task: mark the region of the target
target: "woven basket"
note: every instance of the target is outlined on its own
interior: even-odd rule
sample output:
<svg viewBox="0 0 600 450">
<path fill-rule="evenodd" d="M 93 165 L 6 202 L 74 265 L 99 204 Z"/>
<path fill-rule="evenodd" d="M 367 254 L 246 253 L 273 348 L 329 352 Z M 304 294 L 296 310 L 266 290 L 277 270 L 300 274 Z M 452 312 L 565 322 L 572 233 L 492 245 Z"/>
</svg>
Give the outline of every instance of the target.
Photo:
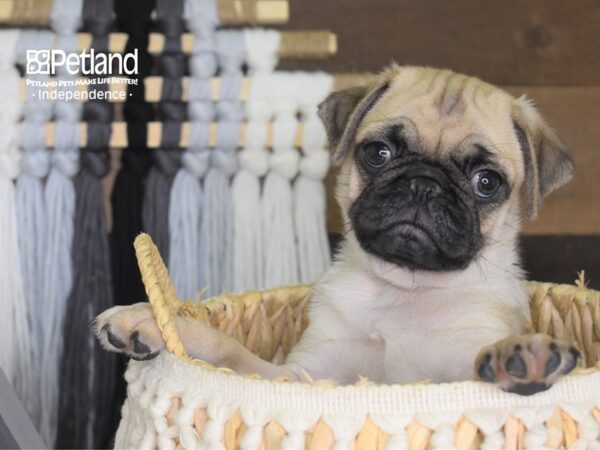
<svg viewBox="0 0 600 450">
<path fill-rule="evenodd" d="M 232 336 L 253 352 L 268 360 L 281 363 L 307 326 L 307 308 L 310 286 L 300 286 L 237 294 L 226 294 L 202 303 L 184 302 L 177 299 L 166 269 L 149 236 L 139 235 L 135 246 L 146 290 L 168 350 L 153 360 L 144 362 L 131 361 L 127 370 L 128 394 L 115 444 L 117 448 L 258 448 L 263 449 L 294 448 L 326 449 L 333 448 L 377 449 L 384 448 L 509 448 L 600 448 L 600 293 L 577 286 L 530 282 L 528 286 L 533 321 L 537 330 L 572 342 L 581 350 L 588 369 L 580 368 L 543 393 L 526 397 L 502 392 L 495 386 L 472 381 L 441 384 L 379 385 L 364 380 L 352 386 L 337 386 L 332 382 L 297 383 L 284 380 L 267 381 L 257 376 L 243 376 L 191 358 L 186 354 L 173 322 L 174 315 L 197 318 Z"/>
</svg>

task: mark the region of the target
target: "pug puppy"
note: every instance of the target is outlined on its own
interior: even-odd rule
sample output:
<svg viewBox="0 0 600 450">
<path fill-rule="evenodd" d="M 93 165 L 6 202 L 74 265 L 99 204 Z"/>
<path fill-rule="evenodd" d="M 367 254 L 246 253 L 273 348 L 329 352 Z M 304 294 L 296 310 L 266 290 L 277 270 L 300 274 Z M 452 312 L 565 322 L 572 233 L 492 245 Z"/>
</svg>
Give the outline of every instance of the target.
<svg viewBox="0 0 600 450">
<path fill-rule="evenodd" d="M 573 346 L 545 335 L 533 334 L 524 280 L 516 248 L 522 210 L 533 219 L 545 196 L 570 179 L 574 166 L 564 146 L 527 99 L 514 98 L 502 90 L 477 79 L 448 71 L 419 67 L 392 67 L 384 71 L 373 84 L 331 94 L 319 109 L 328 134 L 334 163 L 340 166 L 336 194 L 345 221 L 344 240 L 330 270 L 315 285 L 310 304 L 310 324 L 281 367 L 260 359 L 231 338 L 198 321 L 179 317 L 176 324 L 187 352 L 193 357 L 243 373 L 256 373 L 268 378 L 285 377 L 301 381 L 307 373 L 313 379 L 329 378 L 341 383 L 355 383 L 361 376 L 380 383 L 405 383 L 420 380 L 446 382 L 476 378 L 499 386 L 504 390 L 526 395 L 542 391 L 576 366 L 580 354 Z M 148 303 L 110 308 L 96 319 L 96 333 L 104 348 L 142 360 L 154 357 L 165 347 Z"/>
</svg>

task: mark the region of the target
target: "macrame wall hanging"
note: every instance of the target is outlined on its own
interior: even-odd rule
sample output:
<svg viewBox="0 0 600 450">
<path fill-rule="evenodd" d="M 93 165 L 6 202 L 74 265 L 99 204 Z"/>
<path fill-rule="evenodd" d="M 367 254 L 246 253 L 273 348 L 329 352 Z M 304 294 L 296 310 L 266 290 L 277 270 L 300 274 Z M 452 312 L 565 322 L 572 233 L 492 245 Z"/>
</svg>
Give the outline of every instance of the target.
<svg viewBox="0 0 600 450">
<path fill-rule="evenodd" d="M 116 377 L 115 366 L 116 356 L 106 353 L 89 333 L 89 324 L 96 315 L 113 305 L 109 247 L 104 210 L 104 198 L 101 179 L 108 174 L 110 167 L 109 143 L 114 109 L 107 101 L 97 101 L 84 103 L 84 118 L 87 122 L 87 146 L 80 154 L 80 171 L 74 179 L 76 196 L 73 246 L 74 284 L 68 300 L 64 331 L 64 340 L 60 374 L 60 386 L 57 439 L 55 444 L 56 448 L 104 448 L 110 444 L 112 399 Z M 84 0 L 83 23 L 93 36 L 92 46 L 99 53 L 108 51 L 108 36 L 113 18 L 113 0 Z M 107 91 L 107 84 L 90 85 L 89 90 Z"/>
<path fill-rule="evenodd" d="M 249 75 L 252 79 L 245 105 L 245 112 L 247 124 L 245 148 L 239 152 L 239 169 L 232 182 L 233 222 L 233 291 L 239 291 L 262 288 L 264 284 L 264 260 L 263 243 L 264 238 L 261 211 L 261 179 L 269 169 L 269 154 L 266 147 L 269 123 L 273 115 L 268 96 L 271 87 L 270 76 L 277 63 L 277 52 L 280 41 L 280 33 L 274 30 L 246 29 L 243 33 Z"/>
<path fill-rule="evenodd" d="M 204 196 L 201 181 L 208 169 L 210 154 L 208 147 L 210 122 L 215 118 L 211 95 L 211 78 L 216 74 L 217 66 L 215 52 L 215 29 L 218 23 L 216 3 L 211 0 L 184 0 L 184 16 L 188 28 L 195 36 L 195 46 L 189 61 L 190 77 L 188 99 L 188 116 L 191 126 L 190 144 L 182 156 L 182 166 L 175 178 L 171 191 L 169 210 L 169 219 L 170 253 L 178 256 L 169 259 L 169 269 L 175 288 L 183 298 L 195 299 L 201 289 L 205 286 L 206 272 L 202 262 L 201 232 Z"/>
<path fill-rule="evenodd" d="M 140 231 L 150 231 L 167 261 L 179 296 L 195 299 L 228 291 L 252 289 L 313 280 L 327 265 L 328 251 L 323 223 L 324 133 L 317 125 L 316 106 L 331 86 L 329 77 L 274 71 L 284 41 L 280 31 L 257 29 L 217 29 L 221 18 L 235 17 L 236 12 L 217 0 L 129 0 L 53 0 L 49 18 L 53 30 L 1 31 L 0 64 L 0 120 L 7 131 L 0 134 L 0 237 L 5 243 L 0 257 L 1 317 L 7 321 L 0 334 L 8 349 L 0 353 L 0 363 L 49 447 L 106 448 L 119 417 L 126 389 L 122 379 L 123 363 L 101 350 L 89 332 L 89 323 L 98 313 L 115 304 L 129 304 L 146 298 L 131 243 Z M 138 51 L 138 84 L 128 84 L 125 104 L 121 107 L 105 101 L 50 101 L 37 99 L 38 87 L 27 86 L 21 128 L 15 132 L 21 109 L 15 59 L 25 67 L 27 50 L 57 48 L 69 53 L 80 53 L 82 41 L 76 32 L 90 33 L 95 52 Z M 112 234 L 107 235 L 103 180 L 110 171 L 111 124 L 120 119 L 120 109 L 127 124 L 127 147 L 121 150 L 120 166 L 111 191 Z M 146 77 L 161 76 L 159 104 L 146 103 Z M 148 122 L 160 120 L 160 143 L 157 149 L 148 149 Z M 148 49 L 150 30 L 165 36 L 154 65 Z M 120 40 L 108 37 L 112 30 L 128 34 L 125 49 L 108 48 Z M 75 81 L 78 77 L 58 67 L 55 81 Z M 196 39 L 188 59 L 188 39 L 181 40 L 185 24 Z M 300 117 L 304 126 L 302 154 L 295 141 Z M 88 92 L 109 89 L 104 83 L 87 85 Z M 27 78 L 44 82 L 48 76 L 27 74 Z M 249 11 L 243 10 L 241 21 L 253 21 Z M 80 121 L 86 121 L 83 149 Z M 73 91 L 73 86 L 57 87 L 59 91 Z M 188 60 L 190 77 L 184 85 Z M 179 146 L 187 140 L 185 152 Z"/>
<path fill-rule="evenodd" d="M 55 143 L 51 158 L 52 166 L 46 183 L 45 198 L 48 214 L 48 229 L 44 279 L 45 303 L 45 343 L 43 355 L 42 394 L 43 413 L 40 433 L 48 446 L 52 446 L 55 441 L 57 430 L 60 363 L 63 350 L 63 334 L 67 300 L 72 288 L 73 280 L 72 246 L 73 242 L 75 205 L 75 193 L 72 178 L 79 171 L 79 125 L 81 106 L 78 102 L 57 101 L 54 108 L 56 127 Z M 56 33 L 55 47 L 62 49 L 66 52 L 77 52 L 77 43 L 75 33 L 80 25 L 82 9 L 82 2 L 77 0 L 54 1 L 52 13 L 52 27 Z M 56 79 L 68 81 L 75 79 L 62 67 L 57 73 Z"/>
<path fill-rule="evenodd" d="M 40 429 L 42 417 L 47 413 L 43 408 L 41 388 L 42 384 L 44 340 L 44 311 L 48 308 L 45 301 L 44 278 L 47 244 L 48 222 L 43 180 L 47 176 L 49 168 L 49 154 L 45 147 L 43 124 L 52 118 L 52 103 L 40 99 L 36 94 L 38 89 L 28 85 L 26 92 L 26 99 L 23 105 L 23 116 L 21 126 L 21 145 L 23 152 L 21 162 L 21 171 L 16 183 L 16 198 L 22 280 L 29 327 L 28 332 L 31 338 L 32 401 L 24 404 L 29 415 L 36 428 Z M 27 50 L 52 48 L 54 37 L 51 31 L 21 30 L 19 37 L 18 63 L 25 68 Z M 48 75 L 30 75 L 35 81 L 44 81 L 48 79 Z"/>
<path fill-rule="evenodd" d="M 19 174 L 21 154 L 19 150 L 19 136 L 17 124 L 21 113 L 21 106 L 18 96 L 19 75 L 15 66 L 19 34 L 18 30 L 1 30 L 0 35 L 0 91 L 0 183 L 0 339 L 2 346 L 0 353 L 0 367 L 14 387 L 15 391 L 27 409 L 31 410 L 35 401 L 34 378 L 32 371 L 32 337 L 29 333 L 28 314 L 23 282 L 19 249 L 19 234 L 17 218 L 17 207 L 15 201 L 15 188 L 13 182 Z"/>
<path fill-rule="evenodd" d="M 179 141 L 181 133 L 181 123 L 186 119 L 186 106 L 181 102 L 182 94 L 182 78 L 185 74 L 185 58 L 181 50 L 181 35 L 184 29 L 183 12 L 183 0 L 158 0 L 156 7 L 157 22 L 159 30 L 164 34 L 165 40 L 163 52 L 157 59 L 159 66 L 159 71 L 163 77 L 161 96 L 161 101 L 158 105 L 158 118 L 162 123 L 161 146 L 152 152 L 153 165 L 146 180 L 145 193 L 143 207 L 143 225 L 145 231 L 155 237 L 155 242 L 164 258 L 168 263 L 169 243 L 169 226 L 168 215 L 171 184 L 176 173 L 180 167 L 181 150 L 179 146 Z"/>
</svg>

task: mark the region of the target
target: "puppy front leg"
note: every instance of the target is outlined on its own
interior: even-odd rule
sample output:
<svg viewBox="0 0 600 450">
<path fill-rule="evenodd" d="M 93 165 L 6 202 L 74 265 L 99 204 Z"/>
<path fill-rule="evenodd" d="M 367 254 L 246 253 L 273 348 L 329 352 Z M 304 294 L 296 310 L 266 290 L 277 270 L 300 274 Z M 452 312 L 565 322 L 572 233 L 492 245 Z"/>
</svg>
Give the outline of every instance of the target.
<svg viewBox="0 0 600 450">
<path fill-rule="evenodd" d="M 290 368 L 273 364 L 258 357 L 245 348 L 237 341 L 202 322 L 188 318 L 176 317 L 175 321 L 176 327 L 186 351 L 191 357 L 205 361 L 217 367 L 226 367 L 243 374 L 258 374 L 266 378 L 287 377 L 298 381 L 301 377 Z M 94 322 L 95 333 L 105 349 L 126 355 L 137 360 L 147 360 L 156 357 L 164 347 L 164 342 L 153 315 L 151 307 L 148 303 L 139 303 L 134 305 L 113 307 L 99 315 Z"/>
<path fill-rule="evenodd" d="M 475 371 L 477 378 L 485 382 L 498 383 L 503 390 L 522 395 L 531 395 L 549 389 L 554 382 L 562 376 L 570 372 L 576 367 L 580 354 L 576 348 L 563 341 L 558 340 L 544 334 L 513 335 L 482 349 L 476 358 Z"/>
</svg>

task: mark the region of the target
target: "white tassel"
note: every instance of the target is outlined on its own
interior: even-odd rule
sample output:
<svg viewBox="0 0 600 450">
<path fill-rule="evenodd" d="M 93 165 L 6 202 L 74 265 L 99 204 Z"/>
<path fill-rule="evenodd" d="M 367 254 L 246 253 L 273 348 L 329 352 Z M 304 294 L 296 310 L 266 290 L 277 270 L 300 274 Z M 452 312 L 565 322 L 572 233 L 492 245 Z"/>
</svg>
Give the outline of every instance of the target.
<svg viewBox="0 0 600 450">
<path fill-rule="evenodd" d="M 267 128 L 272 116 L 272 110 L 269 100 L 271 73 L 277 62 L 277 51 L 281 34 L 276 30 L 246 29 L 244 33 L 244 43 L 249 72 L 252 77 L 248 97 L 245 104 L 245 111 L 247 120 L 246 145 L 239 155 L 240 168 L 232 183 L 233 221 L 234 228 L 233 287 L 235 291 L 258 289 L 264 287 L 264 264 L 261 201 L 261 179 L 268 171 L 268 154 L 265 147 L 267 139 Z"/>
<path fill-rule="evenodd" d="M 205 269 L 208 292 L 208 296 L 214 296 L 231 289 L 232 258 L 233 254 L 232 200 L 229 185 L 230 179 L 237 167 L 235 151 L 223 149 L 216 149 L 211 152 L 211 166 L 205 177 L 205 209 L 202 216 L 201 237 L 202 261 Z M 224 128 L 221 123 L 220 128 Z"/>
<path fill-rule="evenodd" d="M 24 122 L 22 126 L 22 138 L 24 142 L 24 152 L 22 162 L 22 172 L 17 180 L 16 189 L 17 214 L 19 230 L 19 243 L 25 302 L 28 315 L 28 332 L 32 341 L 32 369 L 29 388 L 32 392 L 31 403 L 24 405 L 37 428 L 39 427 L 41 416 L 40 412 L 41 394 L 40 389 L 44 341 L 43 324 L 45 318 L 43 314 L 45 294 L 44 289 L 44 267 L 48 226 L 46 204 L 44 198 L 44 189 L 42 178 L 47 175 L 49 166 L 49 156 L 44 147 L 43 123 Z M 25 143 L 31 141 L 32 147 Z M 39 145 L 39 137 L 43 142 Z M 33 140 L 38 140 L 34 145 Z"/>
<path fill-rule="evenodd" d="M 17 239 L 18 234 L 15 199 L 13 180 L 17 175 L 19 170 L 19 155 L 14 138 L 8 130 L 7 124 L 3 124 L 3 131 L 0 140 L 0 247 L 0 287 L 0 338 L 3 348 L 0 354 L 0 366 L 17 391 L 17 395 L 22 399 L 24 392 L 23 377 L 28 376 L 22 371 L 29 366 L 30 356 L 28 346 L 28 329 L 20 267 L 20 258 Z"/>
<path fill-rule="evenodd" d="M 273 152 L 270 156 L 269 161 L 270 171 L 266 178 L 263 190 L 262 207 L 262 222 L 265 237 L 264 241 L 265 247 L 264 255 L 265 259 L 265 277 L 263 285 L 268 288 L 288 284 L 294 284 L 298 282 L 298 270 L 293 221 L 292 217 L 293 207 L 292 203 L 293 199 L 290 182 L 297 175 L 299 156 L 298 151 L 294 147 L 294 139 L 298 123 L 296 118 L 297 108 L 296 100 L 297 78 L 291 73 L 278 72 L 273 75 L 271 83 L 270 99 L 275 115 L 273 126 Z"/>
<path fill-rule="evenodd" d="M 16 58 L 18 30 L 0 31 L 0 77 L 2 81 L 0 89 L 0 125 L 2 129 L 0 136 L 0 249 L 0 334 L 2 349 L 0 356 L 0 366 L 13 385 L 18 396 L 27 408 L 31 408 L 33 392 L 32 353 L 32 345 L 23 288 L 18 240 L 17 213 L 15 201 L 15 189 L 13 181 L 18 175 L 21 155 L 18 149 L 18 136 L 16 123 L 20 113 L 20 105 L 18 99 L 19 74 L 14 66 Z"/>
<path fill-rule="evenodd" d="M 71 178 L 79 171 L 79 150 L 70 146 L 59 149 L 59 139 L 71 140 L 71 146 L 79 143 L 78 124 L 72 123 L 56 122 L 56 147 L 52 154 L 52 168 L 46 184 L 45 197 L 48 214 L 47 244 L 44 279 L 45 304 L 44 313 L 44 342 L 42 385 L 42 407 L 45 413 L 42 417 L 42 436 L 48 445 L 52 445 L 56 435 L 60 363 L 62 352 L 64 320 L 66 312 L 66 303 L 72 287 L 73 277 L 72 257 L 71 252 L 74 228 L 75 192 Z"/>
<path fill-rule="evenodd" d="M 331 89 L 332 83 L 332 76 L 322 73 L 301 74 L 302 95 L 298 98 L 304 126 L 303 135 L 303 156 L 299 165 L 300 175 L 294 185 L 294 219 L 297 241 L 300 282 L 305 283 L 313 282 L 323 274 L 330 265 L 330 252 L 326 224 L 326 196 L 323 180 L 327 173 L 329 166 L 330 153 L 325 149 L 327 141 L 325 129 L 317 113 L 318 104 L 325 99 Z"/>
<path fill-rule="evenodd" d="M 205 211 L 203 217 L 201 236 L 204 264 L 207 276 L 207 286 L 210 297 L 232 289 L 233 269 L 233 216 L 232 195 L 230 189 L 230 179 L 237 169 L 236 149 L 239 142 L 240 126 L 243 114 L 239 98 L 239 94 L 243 79 L 242 67 L 245 57 L 245 52 L 242 33 L 239 31 L 228 30 L 216 32 L 216 52 L 221 74 L 220 100 L 217 104 L 217 112 L 219 123 L 216 146 L 211 155 L 211 164 L 204 183 L 205 195 Z"/>
<path fill-rule="evenodd" d="M 264 267 L 263 242 L 261 215 L 261 191 L 260 178 L 265 175 L 268 170 L 268 153 L 260 147 L 265 144 L 254 146 L 251 142 L 265 142 L 267 129 L 267 121 L 249 121 L 247 128 L 247 146 L 239 155 L 240 170 L 235 177 L 232 184 L 233 221 L 234 229 L 233 287 L 235 291 L 258 289 L 263 287 Z M 253 78 L 253 84 L 257 81 Z"/>
<path fill-rule="evenodd" d="M 28 314 L 29 335 L 32 341 L 32 393 L 30 405 L 24 405 L 35 426 L 39 430 L 42 416 L 40 391 L 44 340 L 43 332 L 44 310 L 44 266 L 48 225 L 43 180 L 47 176 L 49 167 L 49 153 L 45 148 L 44 123 L 51 119 L 53 103 L 38 99 L 37 92 L 40 88 L 27 85 L 27 100 L 23 107 L 24 120 L 21 129 L 21 144 L 23 152 L 21 171 L 16 184 L 17 219 L 19 232 L 19 246 L 21 258 L 21 268 L 25 302 Z M 18 61 L 25 65 L 26 50 L 51 48 L 53 35 L 50 31 L 25 30 L 20 32 Z M 37 75 L 28 76 L 39 81 L 47 80 L 49 76 Z"/>
<path fill-rule="evenodd" d="M 186 299 L 194 299 L 199 291 L 204 285 L 204 272 L 202 267 L 200 233 L 202 220 L 203 194 L 200 179 L 205 173 L 208 167 L 210 155 L 208 149 L 200 150 L 188 149 L 182 156 L 182 167 L 178 172 L 174 180 L 171 190 L 169 208 L 169 218 L 170 254 L 174 256 L 169 259 L 169 270 L 174 287 L 179 296 Z M 208 126 L 206 126 L 206 135 L 208 135 Z"/>
<path fill-rule="evenodd" d="M 175 290 L 181 298 L 196 299 L 198 292 L 205 287 L 206 273 L 202 260 L 202 245 L 200 237 L 204 204 L 204 196 L 201 181 L 208 169 L 210 161 L 210 153 L 208 149 L 209 133 L 209 125 L 214 116 L 212 104 L 204 97 L 210 94 L 202 87 L 210 82 L 209 76 L 202 79 L 191 77 L 192 81 L 199 81 L 193 86 L 190 82 L 190 101 L 188 105 L 188 113 L 191 121 L 190 146 L 182 155 L 182 167 L 177 173 L 170 191 L 169 212 L 169 252 L 174 257 L 169 258 L 169 270 Z"/>
<path fill-rule="evenodd" d="M 48 216 L 47 244 L 44 277 L 45 306 L 44 313 L 44 329 L 43 372 L 41 377 L 42 409 L 41 435 L 48 446 L 53 446 L 56 439 L 60 365 L 62 354 L 64 319 L 66 312 L 66 303 L 72 287 L 73 277 L 72 256 L 71 252 L 74 228 L 75 194 L 72 178 L 79 171 L 79 128 L 78 124 L 81 113 L 81 104 L 76 101 L 55 103 L 56 131 L 55 149 L 52 153 L 52 168 L 46 184 L 45 197 Z M 52 28 L 57 32 L 55 46 L 69 53 L 77 52 L 77 43 L 76 32 L 81 22 L 82 0 L 56 0 L 53 4 L 52 15 Z M 75 79 L 66 72 L 66 67 L 61 67 L 57 77 L 58 81 Z M 74 88 L 65 86 L 65 90 Z"/>
<path fill-rule="evenodd" d="M 175 290 L 181 298 L 195 299 L 198 293 L 205 285 L 206 275 L 202 260 L 202 248 L 200 237 L 204 204 L 204 195 L 201 183 L 210 163 L 210 154 L 208 149 L 209 125 L 214 118 L 214 110 L 211 99 L 211 78 L 217 71 L 216 57 L 214 53 L 215 39 L 215 29 L 218 23 L 217 6 L 215 0 L 184 0 L 184 16 L 187 26 L 195 35 L 195 45 L 190 60 L 190 74 L 188 113 L 191 124 L 190 146 L 182 155 L 182 167 L 177 173 L 170 192 L 169 217 L 170 254 L 169 269 Z"/>
</svg>

